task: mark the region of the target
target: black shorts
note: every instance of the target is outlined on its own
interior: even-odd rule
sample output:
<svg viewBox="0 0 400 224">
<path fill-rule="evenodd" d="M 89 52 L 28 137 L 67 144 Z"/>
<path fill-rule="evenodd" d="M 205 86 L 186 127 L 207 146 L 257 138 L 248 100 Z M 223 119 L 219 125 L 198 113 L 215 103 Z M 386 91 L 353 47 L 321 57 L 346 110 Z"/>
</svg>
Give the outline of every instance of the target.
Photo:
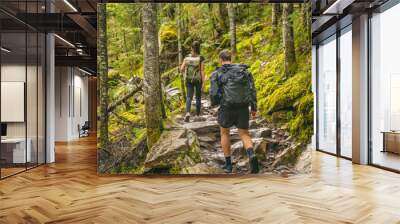
<svg viewBox="0 0 400 224">
<path fill-rule="evenodd" d="M 235 126 L 240 129 L 248 129 L 249 127 L 249 109 L 246 105 L 246 107 L 240 107 L 232 108 L 220 107 L 218 111 L 218 123 L 221 127 L 225 128 L 229 128 L 233 126 Z"/>
</svg>

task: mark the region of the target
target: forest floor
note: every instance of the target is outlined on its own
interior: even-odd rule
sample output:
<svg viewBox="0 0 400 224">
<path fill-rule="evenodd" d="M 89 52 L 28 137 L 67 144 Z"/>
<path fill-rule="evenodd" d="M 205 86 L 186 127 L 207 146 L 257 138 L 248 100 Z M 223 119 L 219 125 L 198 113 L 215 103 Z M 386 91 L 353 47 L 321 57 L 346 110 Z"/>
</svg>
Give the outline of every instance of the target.
<svg viewBox="0 0 400 224">
<path fill-rule="evenodd" d="M 167 126 L 159 140 L 149 151 L 145 163 L 145 173 L 194 174 L 220 174 L 224 173 L 222 167 L 225 161 L 223 151 L 221 147 L 219 126 L 217 122 L 217 114 L 218 108 L 211 107 L 208 99 L 202 98 L 202 108 L 200 116 L 192 116 L 189 122 L 184 122 L 184 115 L 177 115 Z M 279 128 L 261 118 L 250 120 L 249 132 L 254 143 L 255 152 L 260 162 L 260 173 L 268 173 L 273 172 L 285 175 L 289 175 L 311 171 L 310 163 L 311 159 L 311 150 L 303 150 L 307 146 L 296 142 L 285 128 Z M 230 132 L 232 159 L 234 167 L 233 174 L 243 174 L 250 173 L 248 161 L 242 142 L 239 137 L 237 128 L 232 128 Z M 196 107 L 192 104 L 192 108 Z"/>
</svg>

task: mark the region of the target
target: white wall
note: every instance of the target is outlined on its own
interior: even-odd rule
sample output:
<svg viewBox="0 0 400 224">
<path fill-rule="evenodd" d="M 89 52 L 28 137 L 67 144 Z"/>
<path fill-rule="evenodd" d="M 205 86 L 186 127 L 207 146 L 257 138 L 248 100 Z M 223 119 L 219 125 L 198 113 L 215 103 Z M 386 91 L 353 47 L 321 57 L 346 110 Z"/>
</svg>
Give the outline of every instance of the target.
<svg viewBox="0 0 400 224">
<path fill-rule="evenodd" d="M 70 77 L 68 75 L 68 67 L 56 67 L 55 70 L 55 141 L 64 141 L 68 140 L 68 115 L 69 117 L 68 110 L 68 102 L 69 98 L 68 93 L 68 88 L 70 81 L 69 82 Z"/>
<path fill-rule="evenodd" d="M 25 70 L 26 68 L 24 63 L 24 65 L 14 64 L 3 64 L 1 67 L 1 81 L 12 81 L 25 82 L 25 74 L 26 74 Z M 7 123 L 7 137 L 25 137 L 25 122 L 10 122 L 12 123 Z M 5 110 L 8 108 L 1 108 L 1 110 Z"/>
<path fill-rule="evenodd" d="M 88 121 L 88 78 L 81 72 L 78 69 L 70 67 L 56 67 L 55 94 L 55 141 L 70 141 L 79 138 L 78 125 L 83 125 L 85 121 Z"/>
</svg>

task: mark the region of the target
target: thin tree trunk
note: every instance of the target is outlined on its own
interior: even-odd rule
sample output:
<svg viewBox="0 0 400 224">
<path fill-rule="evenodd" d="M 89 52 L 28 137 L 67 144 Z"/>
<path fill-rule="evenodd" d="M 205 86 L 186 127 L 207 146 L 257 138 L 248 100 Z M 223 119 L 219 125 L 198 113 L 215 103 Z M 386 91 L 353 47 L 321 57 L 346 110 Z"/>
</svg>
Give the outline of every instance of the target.
<svg viewBox="0 0 400 224">
<path fill-rule="evenodd" d="M 219 36 L 218 32 L 214 19 L 213 8 L 213 4 L 211 3 L 206 4 L 208 5 L 209 16 L 208 17 L 211 23 L 213 29 L 212 34 L 213 32 L 213 39 L 217 38 L 216 37 L 215 32 L 217 32 L 217 36 Z"/>
<path fill-rule="evenodd" d="M 125 53 L 129 53 L 129 50 L 127 44 L 126 38 L 126 34 L 125 30 L 121 31 L 123 32 L 123 40 Z M 129 60 L 130 71 L 133 72 L 134 70 L 134 66 L 131 60 Z"/>
<path fill-rule="evenodd" d="M 159 79 L 159 86 L 160 92 L 159 90 L 161 109 L 161 113 L 162 119 L 166 119 L 167 117 L 164 101 L 164 91 L 163 84 L 161 79 L 161 75 L 159 63 L 159 59 L 157 64 L 159 71 L 158 69 Z M 156 18 L 155 16 L 156 23 L 157 38 L 159 44 L 156 45 L 158 54 L 158 59 L 159 57 L 160 58 L 161 51 L 160 47 L 161 45 L 161 36 L 159 32 L 157 30 L 158 30 L 157 25 L 158 27 L 157 20 L 157 12 L 159 9 L 161 5 L 162 4 L 156 4 Z"/>
<path fill-rule="evenodd" d="M 293 6 L 292 4 L 284 3 L 283 6 L 283 13 L 282 17 L 283 25 L 282 30 L 285 59 L 284 72 L 284 73 L 287 78 L 293 70 L 294 67 L 296 62 L 294 43 L 293 30 L 293 25 L 291 17 L 291 15 L 293 11 Z"/>
<path fill-rule="evenodd" d="M 99 96 L 99 109 L 98 113 L 99 117 L 99 132 L 98 136 L 99 156 L 100 164 L 104 160 L 110 155 L 108 147 L 109 143 L 108 134 L 108 120 L 109 116 L 108 111 L 108 65 L 107 42 L 107 34 L 106 11 L 106 4 L 99 4 L 98 7 L 98 60 L 98 64 L 99 78 L 98 82 Z"/>
<path fill-rule="evenodd" d="M 311 36 L 311 1 L 309 0 L 305 0 L 305 1 L 302 5 L 302 21 L 304 26 L 307 33 L 307 37 L 310 38 Z"/>
<path fill-rule="evenodd" d="M 180 67 L 183 61 L 183 56 L 181 39 L 182 39 L 181 35 L 182 31 L 181 14 L 181 7 L 180 3 L 177 3 L 177 30 L 178 48 L 178 74 L 180 75 L 181 79 L 181 85 L 182 97 L 184 104 L 186 101 L 185 82 L 183 73 L 180 71 Z"/>
<path fill-rule="evenodd" d="M 147 134 L 147 142 L 149 150 L 154 145 L 159 138 L 161 134 L 162 123 L 161 94 L 159 67 L 158 40 L 157 35 L 158 35 L 157 28 L 157 8 L 155 3 L 147 3 L 143 5 L 143 30 L 144 52 L 144 91 L 145 111 L 145 115 Z"/>
<path fill-rule="evenodd" d="M 279 3 L 274 3 L 272 7 L 272 27 L 273 35 L 275 35 L 279 32 L 277 32 L 278 28 L 278 24 L 281 16 L 281 8 Z"/>
<path fill-rule="evenodd" d="M 228 18 L 228 13 L 226 8 L 225 3 L 219 3 L 219 18 L 219 23 L 223 34 L 224 33 L 228 31 L 228 26 L 226 20 L 227 16 Z"/>
<path fill-rule="evenodd" d="M 234 61 L 236 58 L 236 22 L 235 7 L 233 3 L 228 3 L 228 12 L 229 22 L 230 38 L 230 42 L 232 58 Z"/>
</svg>

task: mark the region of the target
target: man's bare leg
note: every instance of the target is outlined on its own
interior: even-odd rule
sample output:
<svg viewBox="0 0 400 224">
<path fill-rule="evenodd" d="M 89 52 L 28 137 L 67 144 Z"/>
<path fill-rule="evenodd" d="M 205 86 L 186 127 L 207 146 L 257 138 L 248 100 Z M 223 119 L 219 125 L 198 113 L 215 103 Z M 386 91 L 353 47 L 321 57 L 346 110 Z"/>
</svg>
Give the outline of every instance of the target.
<svg viewBox="0 0 400 224">
<path fill-rule="evenodd" d="M 258 173 L 259 171 L 259 167 L 257 158 L 254 153 L 253 144 L 252 140 L 247 129 L 238 129 L 238 132 L 241 139 L 246 150 L 247 154 L 249 158 L 250 170 L 251 168 L 251 173 Z"/>
<path fill-rule="evenodd" d="M 226 160 L 225 164 L 224 169 L 226 173 L 231 173 L 232 171 L 231 155 L 230 142 L 230 130 L 231 129 L 227 128 L 220 127 L 221 140 L 221 144 L 224 154 L 225 160 Z"/>
<path fill-rule="evenodd" d="M 239 136 L 241 139 L 243 143 L 245 149 L 253 148 L 253 143 L 251 138 L 247 129 L 238 129 Z"/>
<path fill-rule="evenodd" d="M 221 140 L 221 144 L 224 154 L 225 157 L 231 156 L 230 143 L 230 129 L 228 128 L 224 128 L 220 127 Z"/>
</svg>

